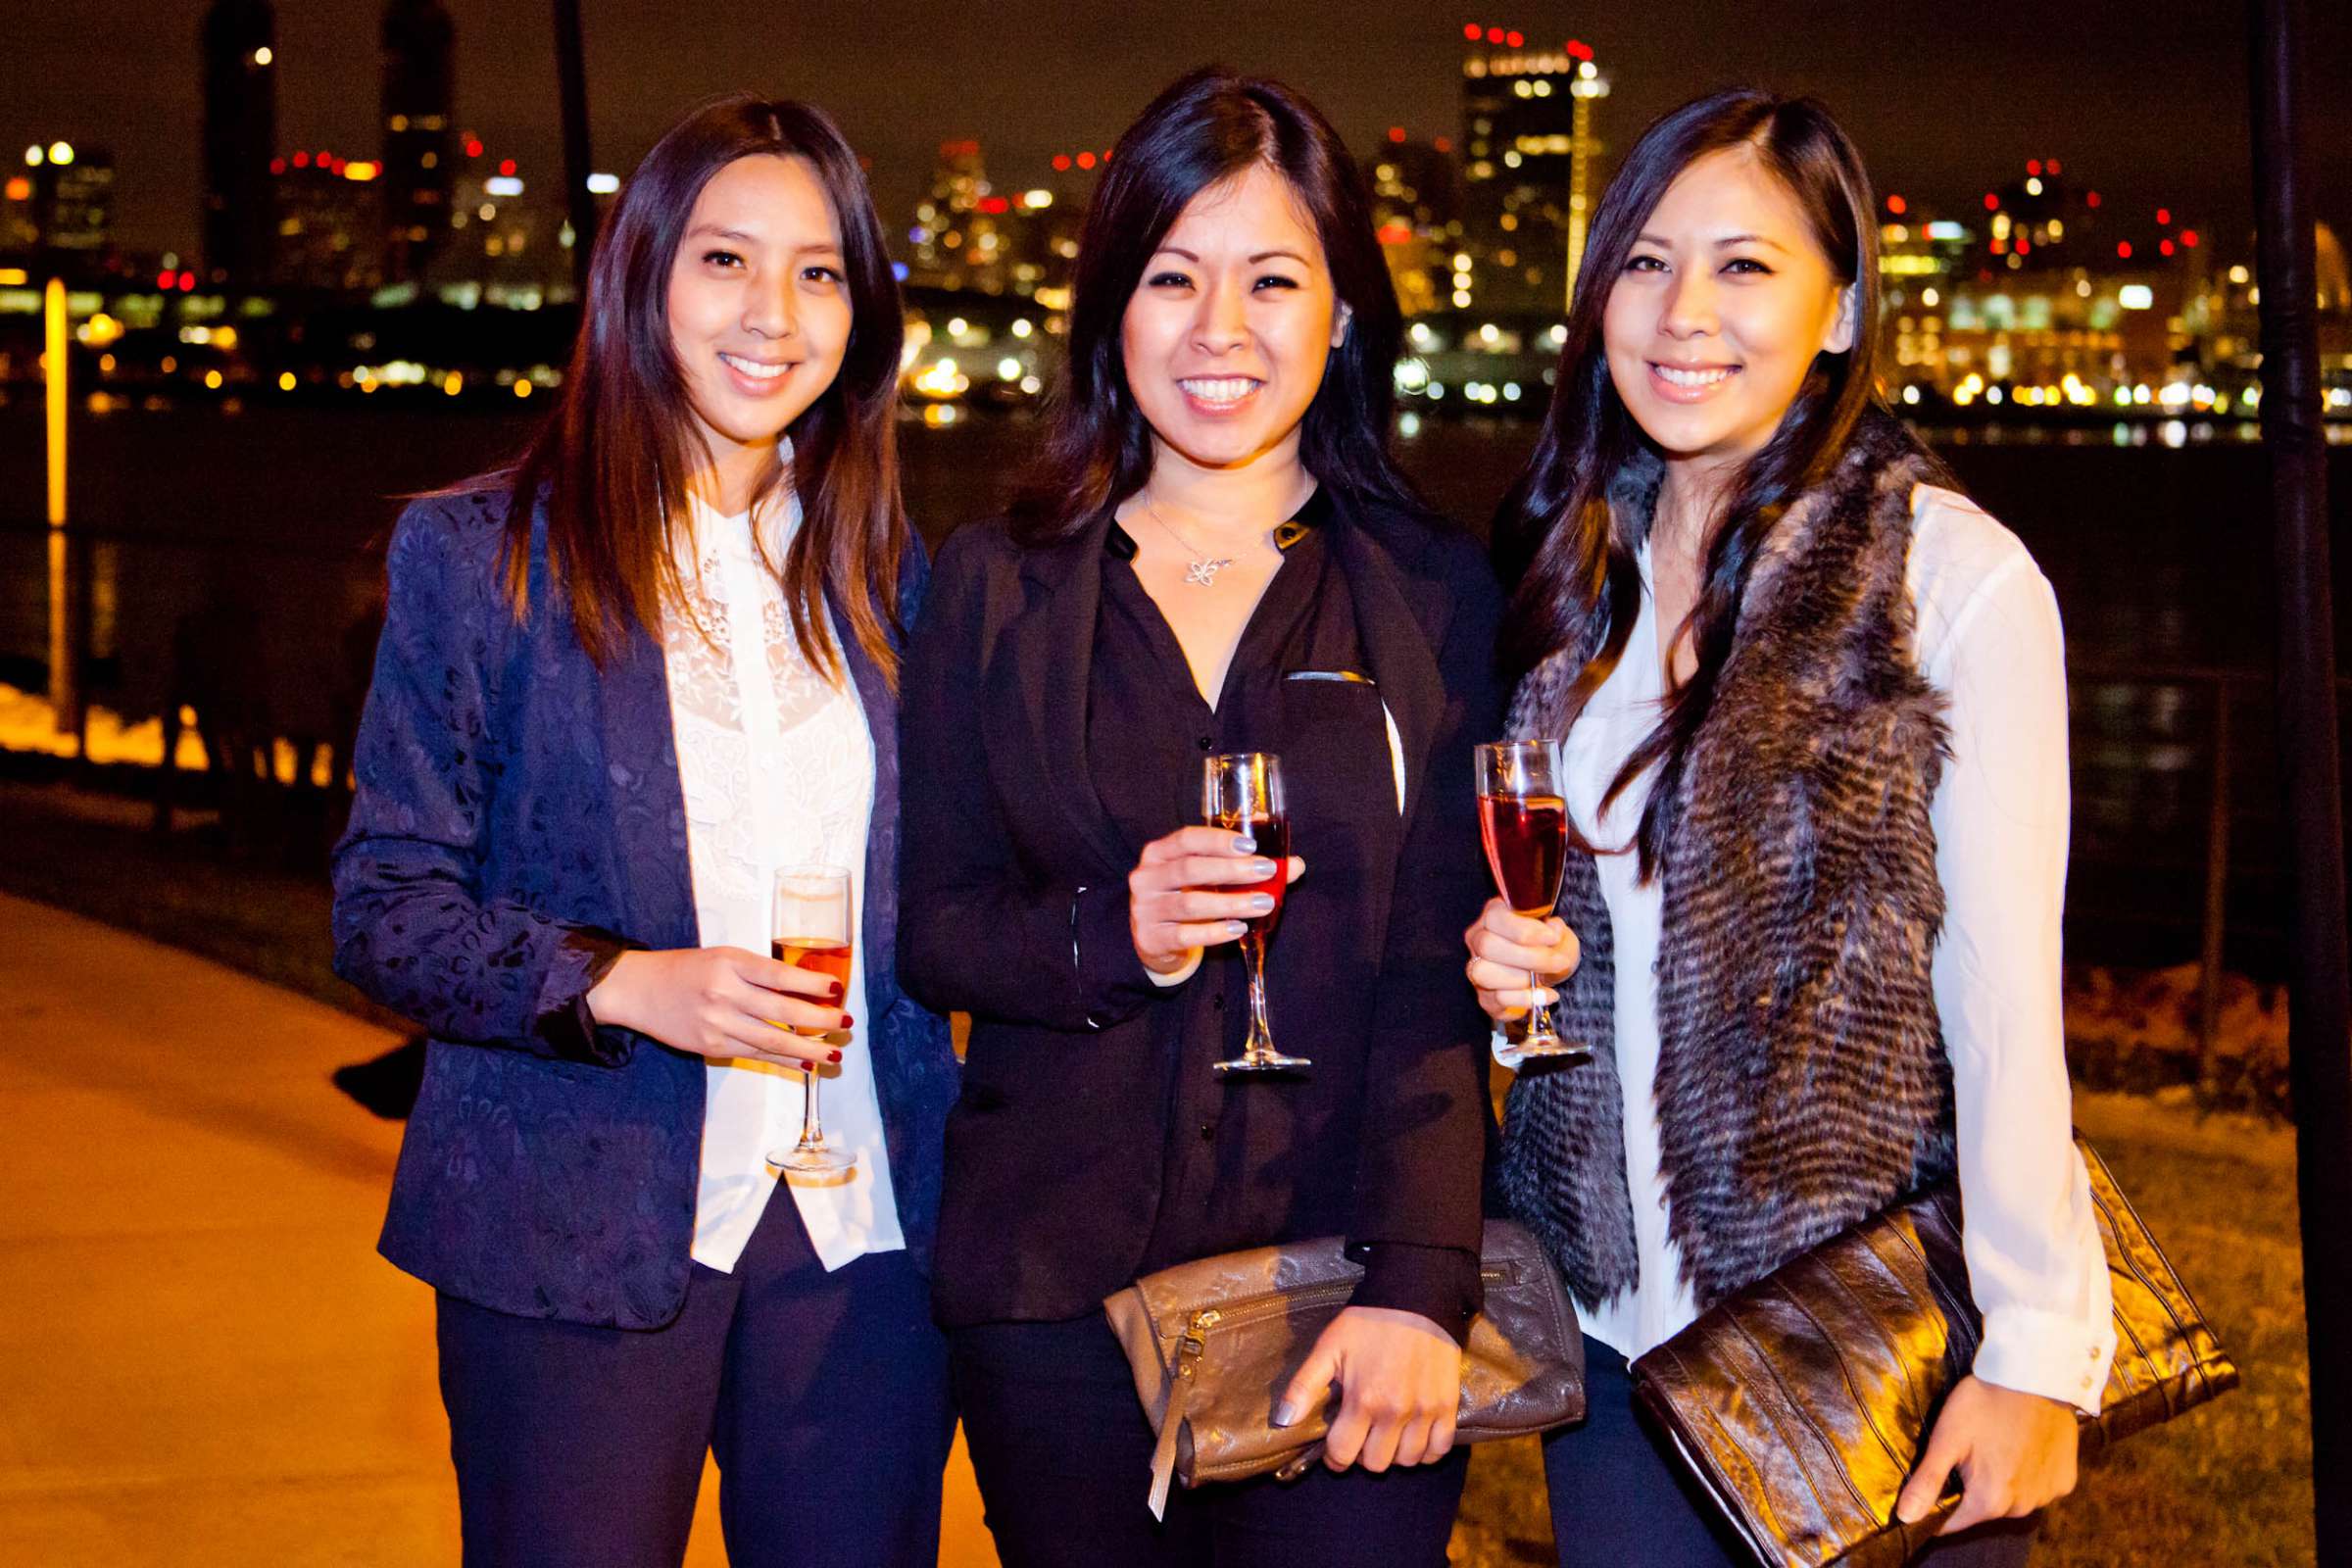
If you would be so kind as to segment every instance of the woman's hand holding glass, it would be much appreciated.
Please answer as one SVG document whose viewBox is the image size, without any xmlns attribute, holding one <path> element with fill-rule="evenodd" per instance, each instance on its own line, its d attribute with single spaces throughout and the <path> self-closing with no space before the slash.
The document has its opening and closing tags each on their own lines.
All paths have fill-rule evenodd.
<svg viewBox="0 0 2352 1568">
<path fill-rule="evenodd" d="M 1183 969 L 1200 949 L 1240 940 L 1246 918 L 1271 911 L 1272 895 L 1225 893 L 1220 888 L 1263 883 L 1274 875 L 1273 863 L 1256 856 L 1253 844 L 1238 832 L 1203 826 L 1187 826 L 1147 845 L 1129 878 L 1131 930 L 1137 955 L 1146 967 L 1165 976 Z M 1305 871 L 1304 859 L 1290 856 L 1287 882 L 1297 883 Z"/>
<path fill-rule="evenodd" d="M 1465 971 L 1486 1013 L 1497 1023 L 1519 1019 L 1533 1006 L 1548 1006 L 1556 998 L 1555 986 L 1575 971 L 1581 956 L 1576 934 L 1557 916 L 1537 918 L 1516 914 L 1501 898 L 1490 899 L 1478 920 L 1464 933 L 1470 956 Z M 1531 977 L 1548 983 L 1531 989 Z"/>
<path fill-rule="evenodd" d="M 851 1027 L 853 1019 L 840 1009 L 841 987 L 832 977 L 737 948 L 713 948 L 628 952 L 620 956 L 587 997 L 588 1009 L 599 1024 L 629 1028 L 673 1048 L 714 1059 L 749 1059 L 797 1068 L 840 1061 L 842 1053 L 824 1036 Z"/>
</svg>

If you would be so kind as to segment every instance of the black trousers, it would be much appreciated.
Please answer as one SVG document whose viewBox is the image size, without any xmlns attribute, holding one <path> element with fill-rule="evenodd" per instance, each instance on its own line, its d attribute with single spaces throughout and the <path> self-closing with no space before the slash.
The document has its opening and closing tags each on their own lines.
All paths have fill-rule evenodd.
<svg viewBox="0 0 2352 1568">
<path fill-rule="evenodd" d="M 1442 1568 L 1466 1474 L 1466 1449 L 1433 1465 L 1333 1474 L 1318 1466 L 1294 1484 L 1266 1478 L 1172 1491 L 1164 1525 L 1153 1520 L 1147 1503 L 1153 1435 L 1139 1401 L 1127 1361 L 1103 1317 L 1093 1315 L 1067 1322 L 989 1325 L 950 1331 L 953 1380 L 989 1525 L 1004 1568 Z"/>
<path fill-rule="evenodd" d="M 1559 1568 L 1618 1568 L 1638 1563 L 1647 1568 L 1752 1568 L 1753 1557 L 1722 1522 L 1719 1509 L 1688 1474 L 1668 1443 L 1638 1418 L 1627 1360 L 1609 1347 L 1588 1336 L 1586 1340 L 1589 1414 L 1585 1424 L 1556 1431 L 1544 1441 L 1544 1467 Z M 1935 1568 L 2021 1568 L 2028 1558 L 2034 1520 L 1989 1524 L 1931 1547 L 1914 1561 Z"/>
<path fill-rule="evenodd" d="M 682 1313 L 662 1330 L 631 1331 L 509 1316 L 442 1295 L 438 1314 L 440 1376 L 458 1476 L 466 1568 L 673 1568 L 683 1560 L 707 1451 L 718 1458 L 722 1530 L 733 1568 L 935 1568 L 943 1472 L 953 1434 L 943 1339 L 929 1320 L 927 1283 L 903 1251 L 865 1255 L 829 1274 L 814 1256 L 789 1192 L 776 1192 L 732 1275 L 694 1265 Z"/>
</svg>

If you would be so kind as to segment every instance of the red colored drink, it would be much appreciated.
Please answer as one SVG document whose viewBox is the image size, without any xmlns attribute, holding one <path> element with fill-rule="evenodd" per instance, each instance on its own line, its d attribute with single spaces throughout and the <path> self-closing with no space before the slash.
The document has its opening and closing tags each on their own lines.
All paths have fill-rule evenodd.
<svg viewBox="0 0 2352 1568">
<path fill-rule="evenodd" d="M 1566 851 L 1567 817 L 1563 799 L 1555 796 L 1520 797 L 1482 795 L 1479 802 L 1482 836 L 1495 883 L 1515 913 L 1538 918 L 1550 915 L 1557 899 Z"/>
<path fill-rule="evenodd" d="M 1287 816 L 1256 816 L 1248 818 L 1224 817 L 1210 825 L 1250 835 L 1255 842 L 1257 856 L 1271 860 L 1276 870 L 1269 879 L 1257 883 L 1229 885 L 1219 891 L 1240 895 L 1263 892 L 1274 898 L 1273 909 L 1265 915 L 1244 917 L 1248 932 L 1245 942 L 1269 936 L 1282 914 L 1288 878 L 1289 831 Z"/>
</svg>

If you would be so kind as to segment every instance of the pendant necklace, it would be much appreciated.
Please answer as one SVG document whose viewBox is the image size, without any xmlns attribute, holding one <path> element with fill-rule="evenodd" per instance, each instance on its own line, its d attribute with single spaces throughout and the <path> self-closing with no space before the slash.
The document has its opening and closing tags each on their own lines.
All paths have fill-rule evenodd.
<svg viewBox="0 0 2352 1568">
<path fill-rule="evenodd" d="M 1143 498 L 1146 511 L 1191 559 L 1183 580 L 1186 584 L 1206 587 L 1212 586 L 1217 572 L 1234 564 L 1233 558 L 1210 558 L 1196 548 L 1158 513 L 1148 492 Z"/>
</svg>

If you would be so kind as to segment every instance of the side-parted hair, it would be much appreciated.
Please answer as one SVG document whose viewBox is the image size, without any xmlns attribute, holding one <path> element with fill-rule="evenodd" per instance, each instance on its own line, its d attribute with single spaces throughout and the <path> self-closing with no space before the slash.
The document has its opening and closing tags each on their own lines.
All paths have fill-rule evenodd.
<svg viewBox="0 0 2352 1568">
<path fill-rule="evenodd" d="M 1596 610 L 1605 616 L 1606 634 L 1570 688 L 1566 719 L 1570 724 L 1620 662 L 1639 614 L 1642 591 L 1637 556 L 1650 497 L 1611 497 L 1631 469 L 1656 468 L 1657 454 L 1614 389 L 1601 337 L 1604 309 L 1640 233 L 1676 178 L 1707 154 L 1743 147 L 1793 195 L 1835 277 L 1852 292 L 1853 343 L 1847 352 L 1819 354 L 1772 438 L 1742 466 L 1710 531 L 1691 626 L 1698 669 L 1667 697 L 1661 720 L 1626 761 L 1607 794 L 1611 800 L 1654 763 L 1660 766 L 1637 838 L 1642 877 L 1652 876 L 1662 857 L 1663 808 L 1676 796 L 1690 742 L 1707 713 L 1731 644 L 1748 572 L 1789 503 L 1833 469 L 1864 413 L 1877 401 L 1874 328 L 1879 309 L 1877 235 L 1870 184 L 1857 149 L 1822 103 L 1732 88 L 1690 101 L 1650 123 L 1599 200 L 1571 308 L 1546 421 L 1527 466 L 1501 504 L 1492 530 L 1496 566 L 1511 591 L 1499 649 L 1504 675 L 1515 682 L 1580 635 Z"/>
<path fill-rule="evenodd" d="M 586 652 L 602 666 L 632 628 L 656 629 L 680 589 L 669 538 L 688 514 L 688 480 L 706 455 L 692 419 L 687 381 L 674 352 L 666 310 L 671 270 L 700 192 L 722 168 L 749 156 L 802 158 L 812 168 L 839 228 L 853 324 L 842 364 L 830 386 L 790 425 L 791 476 L 804 515 L 778 568 L 798 648 L 815 668 L 837 677 L 842 668 L 825 604 L 837 604 L 856 641 L 895 687 L 899 573 L 906 541 L 894 428 L 903 325 L 901 301 L 863 172 L 833 121 L 810 105 L 739 93 L 706 105 L 664 134 L 626 182 L 597 245 L 576 342 L 558 404 L 515 467 L 490 481 L 512 487 L 505 566 L 515 615 L 526 614 L 533 507 L 544 494 L 551 582 Z"/>
<path fill-rule="evenodd" d="M 1009 509 L 1015 536 L 1028 545 L 1064 539 L 1143 486 L 1152 470 L 1152 432 L 1128 385 L 1122 359 L 1122 318 L 1154 252 L 1195 196 L 1259 166 L 1281 174 L 1318 236 L 1348 326 L 1301 423 L 1300 460 L 1321 484 L 1361 499 L 1424 510 L 1389 451 L 1389 434 L 1401 318 L 1357 167 L 1335 129 L 1307 100 L 1280 82 L 1203 67 L 1166 88 L 1119 137 L 1087 210 L 1075 270 L 1066 368 L 1053 403 L 1043 452 Z"/>
</svg>

